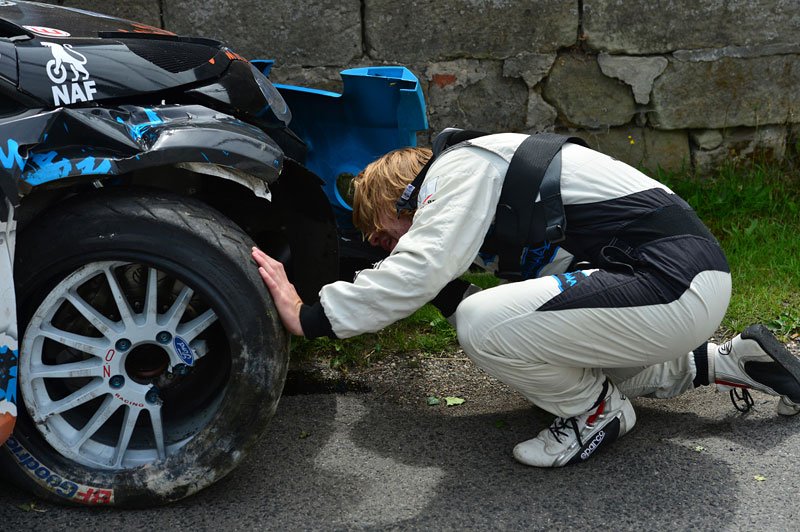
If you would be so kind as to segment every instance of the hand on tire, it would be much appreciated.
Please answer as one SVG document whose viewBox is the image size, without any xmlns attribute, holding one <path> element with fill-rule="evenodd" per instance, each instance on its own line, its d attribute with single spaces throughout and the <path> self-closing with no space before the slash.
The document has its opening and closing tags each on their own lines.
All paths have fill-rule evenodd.
<svg viewBox="0 0 800 532">
<path fill-rule="evenodd" d="M 288 279 L 282 264 L 266 254 L 255 246 L 252 250 L 252 256 L 258 265 L 260 275 L 271 294 L 283 324 L 289 332 L 295 335 L 304 336 L 300 320 L 300 309 L 303 303 L 294 286 Z"/>
</svg>

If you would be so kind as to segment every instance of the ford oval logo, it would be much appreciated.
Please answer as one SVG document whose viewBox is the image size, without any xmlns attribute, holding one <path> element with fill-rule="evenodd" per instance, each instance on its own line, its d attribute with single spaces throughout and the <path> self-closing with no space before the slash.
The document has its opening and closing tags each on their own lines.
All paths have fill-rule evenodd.
<svg viewBox="0 0 800 532">
<path fill-rule="evenodd" d="M 194 360 L 193 351 L 185 340 L 178 336 L 174 336 L 174 348 L 176 352 L 181 359 L 185 364 L 189 366 L 193 366 Z"/>
</svg>

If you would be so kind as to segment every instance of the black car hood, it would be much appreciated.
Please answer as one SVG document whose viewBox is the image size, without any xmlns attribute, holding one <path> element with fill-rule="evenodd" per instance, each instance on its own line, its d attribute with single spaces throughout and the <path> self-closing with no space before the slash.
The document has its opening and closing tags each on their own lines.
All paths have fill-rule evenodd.
<svg viewBox="0 0 800 532">
<path fill-rule="evenodd" d="M 0 75 L 15 85 L 18 91 L 37 100 L 43 108 L 85 104 L 89 102 L 160 94 L 167 90 L 208 81 L 220 77 L 233 61 L 245 60 L 216 40 L 183 37 L 146 25 L 80 10 L 30 2 L 0 1 L 0 38 L 0 47 L 3 53 Z M 10 60 L 15 54 L 17 62 L 16 69 Z"/>
<path fill-rule="evenodd" d="M 2 1 L 0 5 L 0 18 L 5 22 L 4 35 L 10 37 L 9 33 L 13 31 L 10 25 L 16 26 L 29 35 L 41 37 L 60 38 L 76 37 L 81 38 L 97 38 L 108 32 L 145 33 L 163 35 L 176 35 L 167 31 L 147 25 L 77 9 L 39 3 L 18 1 Z"/>
</svg>

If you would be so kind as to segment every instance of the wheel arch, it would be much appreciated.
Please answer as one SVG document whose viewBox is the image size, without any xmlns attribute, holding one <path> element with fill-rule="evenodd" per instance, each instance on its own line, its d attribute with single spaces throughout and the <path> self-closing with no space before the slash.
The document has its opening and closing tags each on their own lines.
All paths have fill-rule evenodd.
<svg viewBox="0 0 800 532">
<path fill-rule="evenodd" d="M 304 300 L 315 301 L 321 286 L 338 278 L 338 240 L 332 210 L 320 186 L 321 180 L 314 174 L 295 161 L 286 158 L 281 176 L 270 184 L 257 177 L 235 169 L 204 162 L 185 162 L 141 168 L 123 175 L 83 176 L 44 183 L 31 189 L 22 199 L 18 210 L 20 232 L 35 219 L 47 215 L 49 210 L 62 203 L 72 201 L 95 188 L 147 188 L 163 190 L 199 199 L 228 217 L 238 225 L 263 249 L 285 263 L 290 276 Z"/>
</svg>

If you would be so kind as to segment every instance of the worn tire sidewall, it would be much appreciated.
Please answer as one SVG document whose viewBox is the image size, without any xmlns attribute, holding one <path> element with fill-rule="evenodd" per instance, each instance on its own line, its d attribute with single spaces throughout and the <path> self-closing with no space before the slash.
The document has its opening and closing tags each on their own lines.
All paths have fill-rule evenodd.
<svg viewBox="0 0 800 532">
<path fill-rule="evenodd" d="M 13 438 L 43 467 L 66 481 L 96 489 L 113 490 L 113 505 L 129 507 L 149 506 L 181 499 L 219 480 L 237 466 L 260 436 L 276 409 L 284 383 L 288 362 L 288 339 L 273 304 L 248 253 L 253 242 L 228 219 L 201 202 L 161 192 L 142 191 L 137 193 L 103 192 L 52 212 L 19 233 L 16 267 L 21 332 L 43 299 L 63 278 L 82 265 L 103 260 L 142 261 L 179 276 L 212 305 L 226 333 L 231 350 L 230 375 L 221 405 L 208 424 L 175 454 L 158 463 L 119 472 L 87 468 L 62 457 L 46 443 L 24 408 L 25 397 L 19 397 L 19 417 Z M 3 467 L 14 470 L 13 478 L 45 498 L 62 502 L 81 503 L 32 478 L 6 444 L 0 457 Z"/>
</svg>

